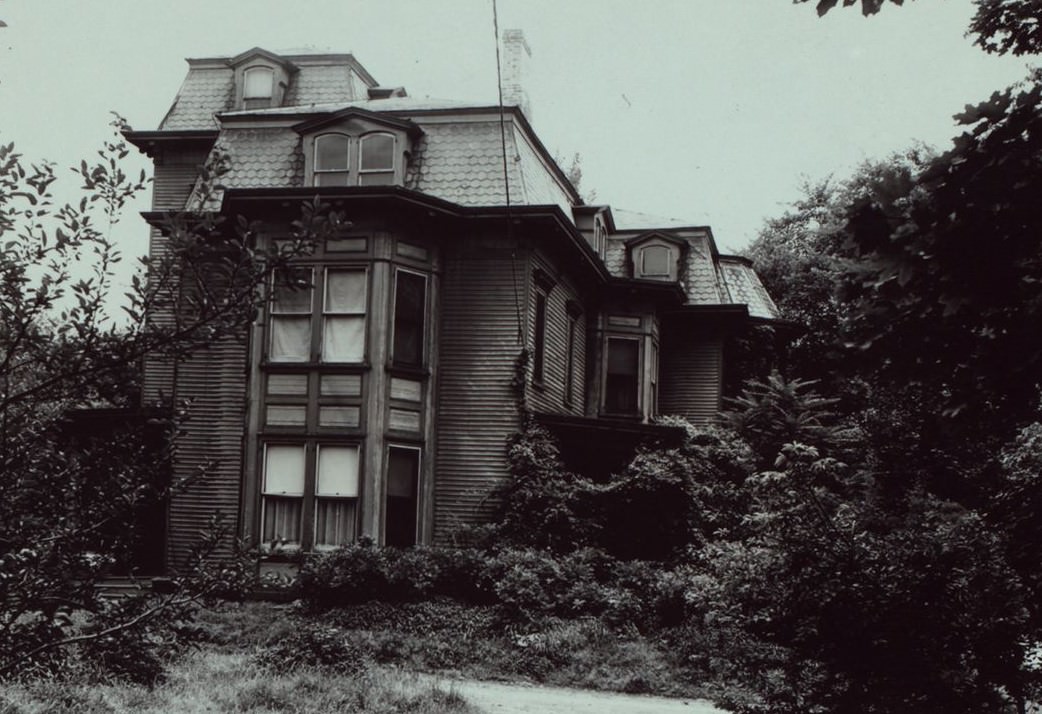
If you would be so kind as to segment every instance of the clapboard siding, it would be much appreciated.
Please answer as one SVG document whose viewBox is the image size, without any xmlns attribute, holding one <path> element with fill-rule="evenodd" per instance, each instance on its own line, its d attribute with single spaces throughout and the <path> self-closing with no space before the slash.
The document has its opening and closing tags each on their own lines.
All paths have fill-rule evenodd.
<svg viewBox="0 0 1042 714">
<path fill-rule="evenodd" d="M 191 549 L 198 541 L 199 532 L 205 530 L 210 519 L 217 511 L 224 515 L 226 524 L 236 533 L 242 465 L 242 442 L 245 424 L 247 347 L 244 339 L 226 337 L 191 356 L 179 365 L 176 397 L 188 404 L 188 421 L 176 445 L 174 459 L 174 478 L 184 479 L 205 468 L 205 473 L 184 492 L 173 497 L 170 507 L 170 562 L 175 569 L 181 567 Z M 219 555 L 230 555 L 230 543 L 223 542 Z"/>
<path fill-rule="evenodd" d="M 174 360 L 149 353 L 145 358 L 143 364 L 143 383 L 142 394 L 145 404 L 154 404 L 171 399 L 173 395 L 176 368 Z M 168 253 L 168 243 L 159 229 L 153 227 L 150 231 L 149 246 L 149 254 L 156 265 L 162 263 Z M 160 327 L 170 327 L 174 321 L 171 309 L 153 308 L 148 315 L 148 320 L 153 324 Z"/>
<path fill-rule="evenodd" d="M 157 161 L 154 170 L 153 195 L 152 208 L 156 211 L 183 211 L 198 177 L 200 168 L 206 159 L 208 151 L 199 149 L 187 149 L 176 152 L 170 151 L 161 161 Z"/>
<path fill-rule="evenodd" d="M 534 264 L 558 280 L 549 294 L 547 301 L 544 364 L 544 377 L 541 385 L 533 384 L 529 391 L 529 402 L 533 409 L 543 412 L 582 415 L 585 401 L 585 350 L 586 338 L 585 315 L 579 317 L 576 331 L 572 402 L 569 407 L 564 400 L 568 361 L 568 337 L 569 317 L 567 306 L 569 301 L 579 302 L 578 293 L 571 281 L 564 277 L 560 277 L 546 259 L 537 253 Z M 534 349 L 535 322 L 535 288 L 530 277 L 528 283 L 528 297 L 529 303 L 526 338 L 529 350 Z"/>
<path fill-rule="evenodd" d="M 682 416 L 695 423 L 706 423 L 715 419 L 720 408 L 722 363 L 722 340 L 717 336 L 708 335 L 697 330 L 676 326 L 664 332 L 660 352 L 659 410 L 661 414 Z"/>
<path fill-rule="evenodd" d="M 507 476 L 506 441 L 519 428 L 511 383 L 516 359 L 521 348 L 517 338 L 517 310 L 510 252 L 470 245 L 461 241 L 446 250 L 441 297 L 437 407 L 437 444 L 434 485 L 435 542 L 447 542 L 454 527 L 486 521 L 495 509 L 495 493 Z M 524 263 L 519 260 L 514 267 L 519 278 L 524 275 Z M 523 310 L 524 291 L 518 296 Z"/>
</svg>

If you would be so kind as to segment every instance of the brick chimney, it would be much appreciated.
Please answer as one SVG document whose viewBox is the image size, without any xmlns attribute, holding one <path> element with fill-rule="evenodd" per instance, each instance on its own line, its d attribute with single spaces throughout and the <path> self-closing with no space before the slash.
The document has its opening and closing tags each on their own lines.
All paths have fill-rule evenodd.
<svg viewBox="0 0 1042 714">
<path fill-rule="evenodd" d="M 528 74 L 528 65 L 531 58 L 531 51 L 524 37 L 523 31 L 518 29 L 505 29 L 502 34 L 503 53 L 502 58 L 502 88 L 503 104 L 507 106 L 517 105 L 528 120 L 532 120 L 531 110 L 525 84 Z"/>
</svg>

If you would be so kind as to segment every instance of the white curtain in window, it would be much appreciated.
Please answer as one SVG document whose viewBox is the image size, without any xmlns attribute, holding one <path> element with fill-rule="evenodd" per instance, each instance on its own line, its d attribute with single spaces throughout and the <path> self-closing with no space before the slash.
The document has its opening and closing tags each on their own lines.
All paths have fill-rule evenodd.
<svg viewBox="0 0 1042 714">
<path fill-rule="evenodd" d="M 328 270 L 326 276 L 326 284 L 324 312 L 329 313 L 363 314 L 366 310 L 366 273 L 362 271 L 352 271 Z"/>
<path fill-rule="evenodd" d="M 352 542 L 356 533 L 357 501 L 353 499 L 336 499 L 320 498 L 316 500 L 315 512 L 315 545 L 320 546 L 337 546 Z"/>
<path fill-rule="evenodd" d="M 310 357 L 311 331 L 311 316 L 292 317 L 276 315 L 271 317 L 271 341 L 269 359 L 274 362 L 307 362 Z"/>
<path fill-rule="evenodd" d="M 265 497 L 263 507 L 264 513 L 262 533 L 262 543 L 269 545 L 274 541 L 279 541 L 290 544 L 299 544 L 301 537 L 302 509 L 303 498 L 287 498 Z"/>
<path fill-rule="evenodd" d="M 305 450 L 303 445 L 288 445 L 268 444 L 265 449 L 265 463 L 264 494 L 301 496 L 304 491 Z"/>
<path fill-rule="evenodd" d="M 363 315 L 356 317 L 326 317 L 324 321 L 322 357 L 323 362 L 362 362 L 365 354 L 365 319 Z"/>
<path fill-rule="evenodd" d="M 318 459 L 317 488 L 316 493 L 320 496 L 357 497 L 359 492 L 358 483 L 358 446 L 319 446 Z"/>
</svg>

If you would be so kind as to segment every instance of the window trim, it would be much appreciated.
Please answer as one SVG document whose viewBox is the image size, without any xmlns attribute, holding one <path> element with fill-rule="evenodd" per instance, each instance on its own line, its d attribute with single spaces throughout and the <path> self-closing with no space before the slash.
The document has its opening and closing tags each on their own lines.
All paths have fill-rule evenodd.
<svg viewBox="0 0 1042 714">
<path fill-rule="evenodd" d="M 398 138 L 394 133 L 384 130 L 373 130 L 357 136 L 358 167 L 355 183 L 360 186 L 365 185 L 395 185 L 398 173 L 396 163 Z M 391 142 L 390 166 L 385 168 L 371 169 L 364 168 L 366 142 L 377 137 L 389 137 Z M 381 175 L 389 175 L 390 180 L 385 183 L 364 183 L 364 176 L 378 176 Z"/>
<path fill-rule="evenodd" d="M 346 133 L 335 131 L 331 131 L 315 135 L 312 142 L 312 159 L 311 163 L 312 175 L 312 185 L 316 187 L 345 186 L 350 186 L 353 173 L 351 169 L 352 142 L 352 137 Z M 343 168 L 323 169 L 318 168 L 319 146 L 325 137 L 340 137 L 346 140 L 344 163 Z M 344 183 L 336 183 L 320 184 L 318 180 L 320 176 L 340 176 L 344 177 Z"/>
<path fill-rule="evenodd" d="M 244 102 L 250 100 L 266 99 L 270 101 L 274 98 L 275 82 L 275 70 L 271 67 L 267 65 L 251 65 L 243 69 L 243 84 L 242 97 Z M 270 81 L 267 85 L 267 93 L 263 94 L 250 94 L 250 75 L 259 76 L 260 73 L 265 73 Z"/>
<path fill-rule="evenodd" d="M 640 247 L 638 251 L 640 271 L 639 277 L 646 278 L 671 278 L 673 274 L 672 266 L 676 261 L 674 251 L 671 247 L 658 243 L 651 243 Z M 652 250 L 660 250 L 665 252 L 666 258 L 666 263 L 664 272 L 658 272 L 652 271 L 647 268 L 647 253 Z"/>
</svg>

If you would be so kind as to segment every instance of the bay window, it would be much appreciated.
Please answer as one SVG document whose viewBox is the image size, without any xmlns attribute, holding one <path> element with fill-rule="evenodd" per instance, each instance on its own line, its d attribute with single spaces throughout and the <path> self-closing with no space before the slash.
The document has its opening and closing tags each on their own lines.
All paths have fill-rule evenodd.
<svg viewBox="0 0 1042 714">
<path fill-rule="evenodd" d="M 268 361 L 275 363 L 360 363 L 365 359 L 367 288 L 367 270 L 360 268 L 327 268 L 320 270 L 305 267 L 288 269 L 276 276 L 273 285 L 269 322 Z M 314 293 L 319 290 L 322 294 L 321 311 L 317 311 L 314 304 Z M 316 346 L 313 334 L 320 331 L 321 337 Z"/>
<path fill-rule="evenodd" d="M 269 443 L 264 446 L 261 527 L 261 549 L 267 552 L 294 552 L 304 549 L 332 548 L 354 541 L 357 532 L 359 491 L 359 447 L 355 445 L 327 444 L 309 440 L 301 443 Z"/>
</svg>

